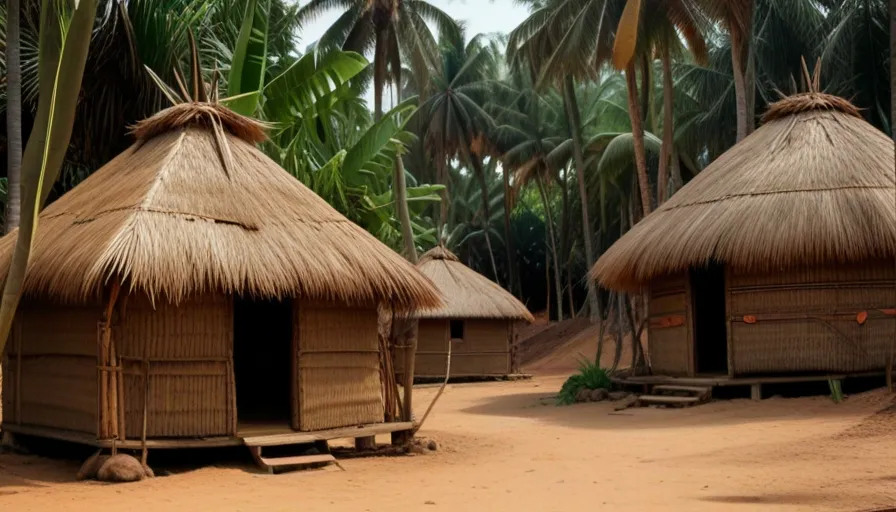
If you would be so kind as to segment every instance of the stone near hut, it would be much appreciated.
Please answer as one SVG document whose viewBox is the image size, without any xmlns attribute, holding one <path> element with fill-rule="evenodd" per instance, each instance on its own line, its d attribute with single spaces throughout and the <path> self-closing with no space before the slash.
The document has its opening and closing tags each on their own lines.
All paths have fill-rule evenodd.
<svg viewBox="0 0 896 512">
<path fill-rule="evenodd" d="M 110 456 L 106 455 L 101 455 L 101 451 L 98 451 L 86 460 L 81 467 L 77 474 L 77 480 L 81 480 L 96 479 L 100 469 L 106 462 Z"/>
<path fill-rule="evenodd" d="M 600 388 L 602 389 L 596 389 L 591 391 L 590 396 L 590 401 L 595 402 L 606 400 L 608 396 L 608 390 Z"/>
<path fill-rule="evenodd" d="M 101 466 L 96 475 L 96 479 L 106 482 L 134 482 L 139 481 L 145 478 L 150 478 L 154 477 L 152 470 L 132 456 L 123 454 L 118 454 L 108 458 Z"/>
<path fill-rule="evenodd" d="M 427 443 L 427 449 L 431 451 L 438 451 L 438 443 L 434 440 L 429 440 Z"/>
<path fill-rule="evenodd" d="M 619 401 L 619 403 L 615 406 L 615 410 L 618 411 L 624 410 L 637 405 L 638 403 L 638 397 L 630 394 L 625 398 Z"/>
<path fill-rule="evenodd" d="M 626 391 L 613 391 L 608 393 L 609 400 L 613 401 L 617 401 L 622 400 L 632 395 L 631 393 Z"/>
<path fill-rule="evenodd" d="M 582 388 L 577 392 L 576 397 L 576 402 L 586 402 L 590 400 L 590 390 L 585 388 Z"/>
</svg>

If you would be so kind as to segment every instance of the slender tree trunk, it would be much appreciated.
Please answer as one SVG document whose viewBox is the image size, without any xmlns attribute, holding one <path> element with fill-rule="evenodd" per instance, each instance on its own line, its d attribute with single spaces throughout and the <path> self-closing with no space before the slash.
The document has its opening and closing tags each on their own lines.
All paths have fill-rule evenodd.
<svg viewBox="0 0 896 512">
<path fill-rule="evenodd" d="M 600 322 L 598 336 L 598 344 L 595 359 L 595 364 L 602 367 L 601 363 L 603 348 L 603 341 L 608 332 L 608 327 L 612 321 L 613 311 L 615 310 L 616 292 L 610 292 L 607 306 L 603 306 L 599 314 Z M 608 309 L 608 311 L 603 310 Z"/>
<path fill-rule="evenodd" d="M 664 109 L 663 132 L 663 140 L 659 164 L 657 191 L 657 204 L 662 205 L 668 195 L 668 187 L 669 167 L 674 139 L 673 100 L 674 90 L 673 85 L 670 52 L 668 46 L 664 46 L 662 52 Z"/>
<path fill-rule="evenodd" d="M 755 102 L 756 98 L 755 73 L 755 57 L 748 43 L 747 48 L 748 55 L 746 61 L 745 81 L 747 114 L 746 119 L 747 129 L 746 134 L 749 135 L 755 130 L 756 118 Z"/>
<path fill-rule="evenodd" d="M 611 373 L 615 372 L 618 368 L 624 345 L 624 333 L 625 333 L 623 317 L 624 313 L 624 301 L 627 300 L 625 293 L 618 293 L 616 309 L 617 316 L 616 320 L 617 334 L 615 350 L 613 363 L 611 369 Z"/>
<path fill-rule="evenodd" d="M 647 54 L 643 54 L 640 60 L 641 68 L 640 106 L 641 108 L 641 119 L 644 126 L 651 126 L 652 122 L 650 116 L 651 109 L 650 106 L 650 88 L 651 90 L 649 58 Z"/>
<path fill-rule="evenodd" d="M 589 213 L 590 205 L 588 198 L 585 175 L 584 142 L 582 134 L 581 117 L 575 94 L 574 84 L 571 77 L 567 77 L 564 82 L 564 97 L 567 107 L 574 152 L 574 156 L 576 168 L 576 177 L 582 213 L 582 228 L 587 268 L 590 269 L 595 264 L 595 258 L 592 226 Z M 590 279 L 586 277 L 590 317 L 594 321 L 598 309 L 596 284 Z"/>
<path fill-rule="evenodd" d="M 890 0 L 889 4 L 890 26 L 890 71 L 891 93 L 891 103 L 890 124 L 891 136 L 896 143 L 896 0 Z M 896 352 L 896 332 L 891 339 L 887 358 L 886 371 L 887 372 L 886 379 L 888 389 L 891 393 L 894 391 L 893 378 L 894 352 Z M 896 166 L 896 160 L 893 165 Z"/>
<path fill-rule="evenodd" d="M 644 139 L 644 131 L 638 99 L 638 94 L 634 60 L 625 70 L 628 92 L 629 114 L 632 126 L 633 141 L 637 174 L 643 213 L 645 217 L 651 212 L 650 188 L 647 171 L 647 166 Z"/>
<path fill-rule="evenodd" d="M 502 169 L 502 173 L 504 188 L 504 210 L 503 214 L 505 237 L 505 247 L 507 255 L 509 278 L 509 288 L 511 293 L 517 295 L 518 299 L 522 297 L 521 291 L 519 287 L 518 265 L 516 259 L 516 254 L 514 238 L 512 235 L 511 223 L 512 201 L 512 190 L 510 184 L 510 174 L 506 169 Z"/>
<path fill-rule="evenodd" d="M 731 30 L 731 40 L 732 62 L 736 101 L 737 131 L 736 141 L 739 142 L 745 138 L 748 134 L 749 129 L 748 124 L 748 107 L 745 72 L 743 56 L 744 50 L 743 34 L 736 30 Z"/>
<path fill-rule="evenodd" d="M 546 241 L 545 260 L 545 272 L 546 294 L 546 317 L 549 323 L 550 322 L 551 316 L 551 296 L 550 271 L 551 267 L 550 260 L 550 252 L 548 249 L 549 246 Z"/>
<path fill-rule="evenodd" d="M 386 68 L 388 57 L 388 51 L 386 33 L 381 30 L 377 30 L 375 38 L 374 71 L 374 107 L 375 120 L 379 121 L 383 114 L 383 91 L 386 80 Z"/>
<path fill-rule="evenodd" d="M 7 0 L 7 37 L 6 44 L 7 90 L 6 120 L 7 126 L 7 174 L 8 178 L 7 187 L 7 206 L 4 233 L 7 233 L 18 226 L 21 213 L 21 173 L 23 144 L 21 122 L 21 74 L 20 51 L 20 11 L 19 0 Z"/>
<path fill-rule="evenodd" d="M 488 185 L 480 156 L 475 154 L 471 154 L 470 158 L 472 166 L 482 189 L 481 198 L 482 196 L 482 204 L 483 216 L 481 224 L 489 255 L 495 281 L 500 287 L 500 277 L 499 277 L 493 250 L 490 238 L 490 218 L 491 220 L 490 211 Z"/>
<path fill-rule="evenodd" d="M 556 241 L 552 216 L 550 206 L 545 188 L 540 176 L 536 181 L 544 205 L 551 249 L 554 271 L 556 295 L 557 315 L 557 321 L 563 321 L 563 311 L 562 302 L 563 302 L 561 281 L 559 267 L 559 259 L 557 254 Z"/>
<path fill-rule="evenodd" d="M 445 227 L 448 223 L 448 209 L 449 205 L 448 184 L 446 169 L 446 160 L 437 156 L 437 182 L 444 187 L 442 191 L 440 191 L 440 200 L 438 222 L 437 226 L 439 242 L 442 241 L 444 225 Z"/>
</svg>

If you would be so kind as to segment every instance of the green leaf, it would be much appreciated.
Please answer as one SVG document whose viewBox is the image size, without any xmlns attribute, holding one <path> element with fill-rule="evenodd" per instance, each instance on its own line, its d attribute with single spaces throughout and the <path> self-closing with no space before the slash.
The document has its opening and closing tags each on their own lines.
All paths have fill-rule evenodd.
<svg viewBox="0 0 896 512">
<path fill-rule="evenodd" d="M 254 92 L 259 94 L 254 96 L 246 96 L 229 103 L 229 107 L 236 112 L 250 117 L 256 113 L 260 94 L 264 87 L 265 70 L 267 59 L 268 33 L 270 9 L 270 0 L 248 0 L 246 10 L 234 53 L 228 83 L 228 96 L 240 96 Z"/>
</svg>

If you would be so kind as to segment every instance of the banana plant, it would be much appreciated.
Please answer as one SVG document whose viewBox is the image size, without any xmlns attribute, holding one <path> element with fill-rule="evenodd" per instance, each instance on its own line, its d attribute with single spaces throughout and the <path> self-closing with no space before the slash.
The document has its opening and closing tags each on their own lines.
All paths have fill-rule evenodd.
<svg viewBox="0 0 896 512">
<path fill-rule="evenodd" d="M 52 185 L 58 177 L 70 139 L 97 6 L 96 0 L 43 0 L 41 7 L 39 81 L 39 102 L 34 124 L 24 151 L 22 163 L 22 216 L 13 254 L 0 301 L 0 353 L 4 350 L 22 292 L 35 233 L 38 228 L 38 216 L 46 201 Z"/>
<path fill-rule="evenodd" d="M 228 105 L 235 112 L 248 116 L 255 115 L 265 87 L 265 75 L 268 45 L 268 32 L 270 13 L 270 0 L 249 0 L 246 5 L 246 9 L 239 35 L 233 54 L 228 82 L 228 97 L 232 99 Z"/>
</svg>

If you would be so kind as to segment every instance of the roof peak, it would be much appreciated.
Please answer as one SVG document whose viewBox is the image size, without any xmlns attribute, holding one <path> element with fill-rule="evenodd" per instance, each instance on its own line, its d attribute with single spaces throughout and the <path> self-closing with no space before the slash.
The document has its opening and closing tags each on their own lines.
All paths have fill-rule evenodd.
<svg viewBox="0 0 896 512">
<path fill-rule="evenodd" d="M 176 104 L 134 124 L 131 128 L 131 132 L 139 141 L 143 142 L 161 134 L 192 126 L 215 131 L 223 130 L 249 143 L 258 143 L 266 140 L 265 130 L 269 127 L 266 123 L 238 114 L 217 102 L 198 102 L 194 101 Z"/>
<path fill-rule="evenodd" d="M 861 118 L 859 109 L 846 99 L 829 94 L 818 92 L 806 92 L 786 97 L 770 105 L 762 119 L 764 123 L 803 113 L 815 111 L 826 111 L 837 112 L 852 116 Z"/>
<path fill-rule="evenodd" d="M 421 256 L 419 263 L 423 263 L 432 260 L 460 261 L 456 255 L 442 245 L 439 245 L 428 251 Z"/>
</svg>

